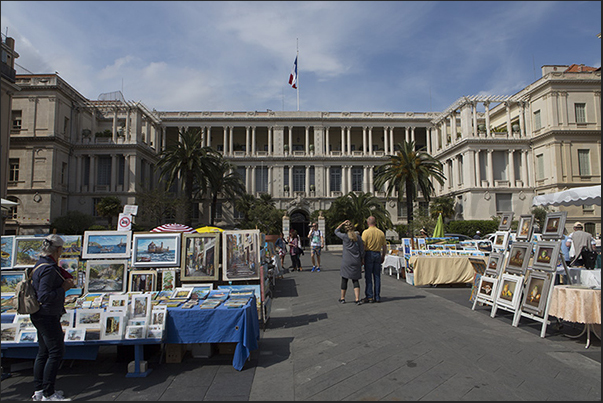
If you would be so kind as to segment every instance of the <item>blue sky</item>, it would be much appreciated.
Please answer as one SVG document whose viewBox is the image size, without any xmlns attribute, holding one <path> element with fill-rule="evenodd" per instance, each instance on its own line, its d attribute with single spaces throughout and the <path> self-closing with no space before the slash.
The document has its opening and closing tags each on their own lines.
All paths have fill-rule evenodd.
<svg viewBox="0 0 603 403">
<path fill-rule="evenodd" d="M 554 64 L 583 64 L 593 67 L 601 67 L 601 1 L 527 1 L 361 2 L 285 2 L 137 1 L 67 2 L 1 1 L 1 30 L 16 39 L 18 73 L 57 73 L 88 99 L 98 99 L 99 94 L 122 90 L 126 100 L 139 101 L 159 111 L 283 111 L 297 110 L 297 93 L 287 82 L 299 46 L 299 94 L 301 111 L 437 112 L 445 109 L 462 95 L 512 95 L 541 76 L 540 66 Z"/>
</svg>

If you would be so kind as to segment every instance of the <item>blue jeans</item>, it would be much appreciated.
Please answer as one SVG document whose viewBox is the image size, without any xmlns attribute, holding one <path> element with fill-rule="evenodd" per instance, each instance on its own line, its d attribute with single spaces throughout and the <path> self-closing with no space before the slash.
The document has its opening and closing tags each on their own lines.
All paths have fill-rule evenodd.
<svg viewBox="0 0 603 403">
<path fill-rule="evenodd" d="M 365 293 L 367 299 L 372 299 L 376 301 L 380 301 L 381 277 L 381 252 L 370 251 L 366 251 L 364 259 L 365 277 L 366 284 Z"/>
<path fill-rule="evenodd" d="M 55 393 L 55 383 L 59 368 L 65 351 L 64 342 L 64 334 L 60 322 L 60 316 L 36 314 L 31 314 L 31 321 L 37 330 L 38 340 L 38 352 L 34 364 L 34 375 L 35 391 L 43 390 L 44 396 L 50 396 Z"/>
</svg>

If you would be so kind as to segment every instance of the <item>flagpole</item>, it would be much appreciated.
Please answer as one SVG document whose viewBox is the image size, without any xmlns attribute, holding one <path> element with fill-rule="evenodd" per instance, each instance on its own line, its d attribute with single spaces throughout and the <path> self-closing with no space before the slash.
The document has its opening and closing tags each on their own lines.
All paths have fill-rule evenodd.
<svg viewBox="0 0 603 403">
<path fill-rule="evenodd" d="M 299 50 L 298 37 L 297 39 L 297 51 L 296 56 L 297 64 L 297 79 L 296 77 L 297 83 L 296 87 L 297 99 L 297 111 L 301 110 L 299 108 L 299 60 L 298 58 L 299 54 Z"/>
</svg>

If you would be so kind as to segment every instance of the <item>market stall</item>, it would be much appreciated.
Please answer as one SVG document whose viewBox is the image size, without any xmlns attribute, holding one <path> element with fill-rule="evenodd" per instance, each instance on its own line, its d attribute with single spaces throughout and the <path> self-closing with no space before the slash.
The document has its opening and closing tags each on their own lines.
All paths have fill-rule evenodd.
<svg viewBox="0 0 603 403">
<path fill-rule="evenodd" d="M 462 283 L 471 283 L 474 281 L 475 271 L 469 257 L 465 256 L 433 257 L 419 256 L 415 255 L 410 257 L 409 264 L 413 269 L 415 286 Z"/>
</svg>

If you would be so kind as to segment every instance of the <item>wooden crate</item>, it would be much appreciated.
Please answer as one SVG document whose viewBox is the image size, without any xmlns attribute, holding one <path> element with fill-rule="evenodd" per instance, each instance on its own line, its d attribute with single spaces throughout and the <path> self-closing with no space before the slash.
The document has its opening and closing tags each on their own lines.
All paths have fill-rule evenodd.
<svg viewBox="0 0 603 403">
<path fill-rule="evenodd" d="M 227 342 L 225 343 L 217 343 L 218 347 L 218 353 L 221 354 L 225 354 L 227 355 L 234 354 L 236 347 L 237 343 L 233 342 Z"/>
</svg>

